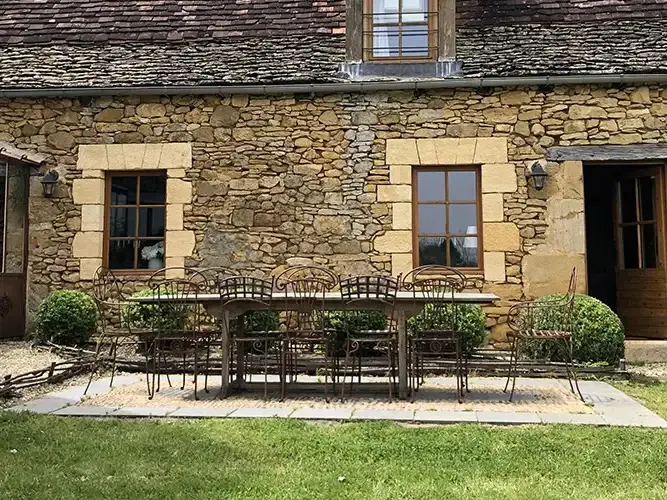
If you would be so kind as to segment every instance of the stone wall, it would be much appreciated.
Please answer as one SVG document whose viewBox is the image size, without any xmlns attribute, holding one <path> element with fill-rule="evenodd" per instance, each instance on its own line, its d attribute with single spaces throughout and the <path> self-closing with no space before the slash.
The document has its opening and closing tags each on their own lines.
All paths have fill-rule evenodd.
<svg viewBox="0 0 667 500">
<path fill-rule="evenodd" d="M 402 139 L 419 149 L 424 139 L 435 139 L 447 155 L 452 146 L 494 138 L 507 147 L 501 162 L 470 157 L 470 162 L 496 166 L 485 168 L 483 208 L 486 220 L 512 235 L 511 249 L 502 234 L 491 239 L 506 245 L 493 249 L 486 276 L 477 276 L 478 287 L 500 294 L 504 301 L 488 309 L 493 341 L 502 342 L 506 328 L 501 319 L 513 301 L 560 289 L 573 264 L 578 264 L 584 276 L 583 190 L 580 163 L 544 163 L 550 174 L 545 190 L 537 193 L 527 185 L 525 171 L 535 160 L 543 161 L 548 146 L 583 144 L 624 144 L 664 142 L 666 134 L 667 90 L 657 87 L 625 88 L 575 86 L 552 88 L 497 89 L 482 93 L 470 90 L 319 95 L 249 96 L 102 97 L 87 103 L 75 100 L 0 100 L 0 139 L 47 155 L 46 169 L 56 169 L 62 177 L 54 199 L 44 199 L 36 177 L 30 201 L 30 307 L 52 288 L 90 286 L 81 276 L 81 258 L 73 254 L 74 235 L 82 230 L 81 205 L 73 202 L 72 187 L 85 174 L 77 167 L 79 145 L 191 143 L 192 165 L 184 173 L 181 181 L 192 184 L 192 203 L 183 203 L 183 230 L 195 233 L 194 252 L 184 261 L 190 265 L 231 267 L 246 271 L 266 272 L 304 257 L 346 274 L 385 271 L 400 265 L 394 253 L 402 253 L 400 266 L 408 266 L 411 247 L 392 251 L 385 243 L 394 229 L 394 203 L 408 203 L 392 199 L 392 159 L 387 157 L 388 140 Z"/>
</svg>

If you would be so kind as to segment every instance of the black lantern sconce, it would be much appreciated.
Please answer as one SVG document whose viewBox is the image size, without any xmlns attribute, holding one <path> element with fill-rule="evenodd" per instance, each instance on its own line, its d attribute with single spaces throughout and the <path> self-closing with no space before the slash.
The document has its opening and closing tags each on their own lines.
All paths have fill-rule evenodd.
<svg viewBox="0 0 667 500">
<path fill-rule="evenodd" d="M 541 191 L 544 187 L 545 182 L 548 175 L 542 166 L 540 162 L 535 162 L 531 167 L 530 171 L 527 176 L 529 183 L 532 178 L 534 190 Z"/>
<path fill-rule="evenodd" d="M 58 172 L 51 170 L 44 175 L 41 181 L 44 197 L 49 198 L 53 196 L 55 188 L 59 178 Z"/>
</svg>

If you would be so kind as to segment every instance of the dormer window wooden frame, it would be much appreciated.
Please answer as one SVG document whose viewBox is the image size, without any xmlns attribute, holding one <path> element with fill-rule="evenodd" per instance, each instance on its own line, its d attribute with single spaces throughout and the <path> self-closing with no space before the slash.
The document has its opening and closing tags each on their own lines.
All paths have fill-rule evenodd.
<svg viewBox="0 0 667 500">
<path fill-rule="evenodd" d="M 456 13 L 455 0 L 384 0 L 390 5 L 380 12 L 376 12 L 381 5 L 379 0 L 347 0 L 346 15 L 346 61 L 356 63 L 366 62 L 371 63 L 424 63 L 454 60 L 456 55 L 455 38 L 455 19 Z M 417 38 L 426 39 L 421 45 L 422 51 L 404 50 L 406 34 L 409 30 L 420 32 Z M 415 35 L 406 35 L 411 37 L 415 46 Z M 384 45 L 378 49 L 378 40 Z"/>
</svg>

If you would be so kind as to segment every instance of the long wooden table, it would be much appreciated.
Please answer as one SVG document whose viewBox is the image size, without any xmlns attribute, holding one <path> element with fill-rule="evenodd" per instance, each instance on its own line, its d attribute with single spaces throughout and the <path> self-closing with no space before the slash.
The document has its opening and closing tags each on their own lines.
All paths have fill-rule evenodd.
<svg viewBox="0 0 667 500">
<path fill-rule="evenodd" d="M 409 389 L 408 379 L 407 340 L 406 319 L 419 313 L 428 301 L 427 297 L 411 292 L 402 291 L 397 294 L 395 310 L 398 330 L 398 356 L 399 398 L 407 398 Z M 229 321 L 250 311 L 267 310 L 262 304 L 249 300 L 237 299 L 233 302 L 223 305 L 218 294 L 198 294 L 190 299 L 202 304 L 210 315 L 223 319 L 226 326 L 225 331 L 230 332 Z M 454 301 L 458 303 L 473 304 L 491 304 L 501 299 L 496 294 L 468 292 L 454 293 Z M 222 382 L 221 395 L 225 398 L 229 389 L 230 361 L 229 355 L 230 349 L 230 335 L 225 333 L 222 337 Z M 302 302 L 293 294 L 278 291 L 273 293 L 272 300 L 272 309 L 277 310 L 296 310 Z M 349 309 L 339 292 L 332 292 L 324 295 L 324 302 L 325 310 L 334 311 Z M 359 301 L 354 304 L 354 308 L 360 310 L 377 309 L 377 303 Z M 128 300 L 144 303 L 158 303 L 158 297 L 135 297 Z M 159 301 L 168 301 L 169 297 L 160 297 Z"/>
</svg>

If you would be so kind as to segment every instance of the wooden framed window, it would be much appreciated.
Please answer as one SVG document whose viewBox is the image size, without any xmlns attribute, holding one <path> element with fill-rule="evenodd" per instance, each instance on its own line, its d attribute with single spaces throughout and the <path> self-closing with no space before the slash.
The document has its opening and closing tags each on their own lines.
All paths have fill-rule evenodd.
<svg viewBox="0 0 667 500">
<path fill-rule="evenodd" d="M 165 222 L 166 218 L 166 174 L 162 172 L 139 173 L 135 172 L 114 172 L 107 175 L 105 247 L 105 264 L 111 269 L 128 271 L 158 269 L 164 267 Z"/>
<path fill-rule="evenodd" d="M 438 36 L 437 30 L 438 22 L 438 0 L 364 0 L 364 60 L 433 60 L 437 58 Z"/>
<path fill-rule="evenodd" d="M 6 239 L 6 229 L 7 209 L 8 191 L 9 183 L 6 181 L 9 173 L 8 163 L 4 162 L 0 162 L 0 273 L 5 272 Z"/>
<path fill-rule="evenodd" d="M 436 264 L 469 270 L 482 270 L 481 196 L 480 169 L 475 167 L 432 168 L 413 169 L 413 234 L 414 262 L 415 266 Z"/>
<path fill-rule="evenodd" d="M 658 219 L 659 215 L 657 209 L 659 197 L 657 170 L 645 169 L 616 182 L 616 211 L 619 269 L 651 269 L 660 267 L 658 243 Z"/>
</svg>

